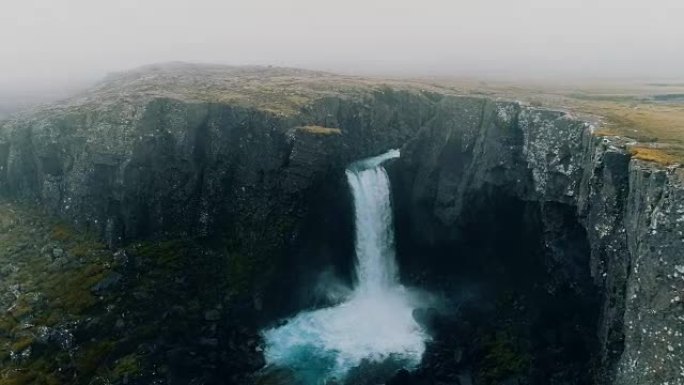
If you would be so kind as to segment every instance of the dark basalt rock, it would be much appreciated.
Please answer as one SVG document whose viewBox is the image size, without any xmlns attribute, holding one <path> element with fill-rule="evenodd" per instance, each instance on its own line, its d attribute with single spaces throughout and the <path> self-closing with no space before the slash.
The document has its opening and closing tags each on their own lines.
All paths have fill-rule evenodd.
<svg viewBox="0 0 684 385">
<path fill-rule="evenodd" d="M 676 368 L 683 362 L 674 345 L 681 344 L 681 312 L 675 292 L 683 283 L 673 269 L 684 257 L 681 231 L 684 193 L 684 174 L 678 166 L 667 168 L 630 158 L 625 149 L 626 139 L 593 137 L 590 125 L 563 113 L 522 107 L 512 104 L 482 101 L 478 108 L 463 103 L 441 111 L 453 124 L 425 128 L 402 148 L 402 157 L 391 165 L 391 177 L 396 200 L 399 247 L 402 267 L 415 263 L 416 249 L 429 250 L 449 249 L 449 253 L 435 252 L 447 259 L 446 263 L 464 269 L 469 262 L 467 241 L 477 235 L 468 230 L 477 222 L 486 225 L 480 244 L 488 244 L 494 247 L 518 227 L 539 226 L 542 256 L 536 266 L 545 266 L 542 275 L 503 266 L 499 270 L 543 283 L 552 294 L 564 286 L 578 298 L 599 299 L 597 329 L 599 338 L 593 379 L 598 383 L 638 384 L 662 381 L 666 378 L 673 384 L 683 380 Z M 529 214 L 507 212 L 510 203 L 486 217 L 487 208 L 495 207 L 502 199 L 506 202 L 527 202 L 538 205 L 532 210 L 537 219 L 525 219 Z M 521 256 L 512 263 L 524 266 L 523 254 L 510 247 L 493 254 Z M 512 217 L 523 219 L 502 228 L 493 224 Z M 487 255 L 488 249 L 479 248 L 475 254 Z"/>
<path fill-rule="evenodd" d="M 414 373 L 398 372 L 391 381 L 433 381 L 428 372 L 450 383 L 520 382 L 520 374 L 533 383 L 548 373 L 537 371 L 541 364 L 559 373 L 558 384 L 590 365 L 592 380 L 602 384 L 681 383 L 684 272 L 684 171 L 630 159 L 624 139 L 593 137 L 591 124 L 563 113 L 492 100 L 379 87 L 363 93 L 330 95 L 315 99 L 289 115 L 246 105 L 189 100 L 181 97 L 111 98 L 92 104 L 74 102 L 9 121 L 0 126 L 0 192 L 13 198 L 37 203 L 81 229 L 95 232 L 110 246 L 128 250 L 140 240 L 174 238 L 198 240 L 212 246 L 212 266 L 226 273 L 225 293 L 213 293 L 211 304 L 180 304 L 191 325 L 203 325 L 185 335 L 172 329 L 150 356 L 175 365 L 167 375 L 168 383 L 244 383 L 262 364 L 255 327 L 316 302 L 310 295 L 319 272 L 332 265 L 336 274 L 349 282 L 352 229 L 343 169 L 350 161 L 401 146 L 402 157 L 388 164 L 395 202 L 400 263 L 406 282 L 434 289 L 452 300 L 437 314 L 417 314 L 439 337 L 429 349 L 423 368 Z M 509 284 L 517 291 L 503 302 L 508 307 L 486 325 L 499 331 L 512 321 L 525 327 L 500 335 L 475 330 L 467 323 L 502 309 L 493 303 L 468 309 L 465 286 L 476 292 L 504 294 L 500 289 Z M 135 252 L 121 251 L 111 258 L 124 261 L 121 280 L 106 277 L 92 290 L 109 293 L 138 275 Z M 567 339 L 580 333 L 590 337 L 577 349 L 596 344 L 575 368 Z M 456 280 L 456 264 L 492 286 Z M 129 294 L 133 301 L 154 304 L 154 293 L 143 287 Z M 562 357 L 563 365 L 529 363 L 528 354 L 541 356 Z M 179 265 L 170 248 L 145 258 Z M 582 309 L 576 321 L 560 306 L 554 306 L 553 299 Z M 182 277 L 171 282 L 175 294 L 193 288 Z M 203 314 L 218 303 L 225 304 L 219 318 Z M 201 286 L 204 272 L 193 272 L 192 283 Z M 311 125 L 340 130 L 306 130 Z M 555 346 L 566 346 L 564 352 L 549 352 Z M 234 314 L 235 324 L 222 324 Z M 398 369 L 387 367 L 386 378 Z M 477 377 L 485 366 L 488 377 Z M 244 349 L 244 359 L 232 359 Z M 214 331 L 208 324 L 224 325 Z M 540 335 L 528 335 L 536 327 Z"/>
</svg>

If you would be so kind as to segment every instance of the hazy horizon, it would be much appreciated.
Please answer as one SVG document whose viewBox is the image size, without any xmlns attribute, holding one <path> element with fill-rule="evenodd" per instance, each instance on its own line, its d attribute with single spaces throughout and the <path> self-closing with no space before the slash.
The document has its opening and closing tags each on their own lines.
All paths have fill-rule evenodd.
<svg viewBox="0 0 684 385">
<path fill-rule="evenodd" d="M 0 5 L 0 34 L 6 38 L 2 45 L 3 58 L 0 63 L 0 94 L 32 95 L 79 88 L 111 72 L 121 71 L 147 64 L 174 61 L 239 65 L 274 65 L 362 75 L 475 77 L 502 79 L 579 79 L 596 78 L 683 79 L 684 62 L 684 3 L 677 0 L 524 0 L 513 2 L 509 0 L 422 0 L 351 0 L 336 2 L 316 0 L 261 0 L 241 1 L 201 0 L 123 0 L 112 2 L 85 0 L 9 0 Z"/>
</svg>

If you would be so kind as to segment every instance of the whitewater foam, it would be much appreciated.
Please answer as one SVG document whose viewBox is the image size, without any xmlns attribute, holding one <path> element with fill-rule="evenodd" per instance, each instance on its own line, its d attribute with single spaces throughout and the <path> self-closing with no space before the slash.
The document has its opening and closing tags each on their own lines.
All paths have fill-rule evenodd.
<svg viewBox="0 0 684 385">
<path fill-rule="evenodd" d="M 311 384 L 322 383 L 331 378 L 341 378 L 364 360 L 381 361 L 391 357 L 409 366 L 418 365 L 424 352 L 427 336 L 411 315 L 416 304 L 411 292 L 399 284 L 394 251 L 393 223 L 389 179 L 382 163 L 387 160 L 399 156 L 399 150 L 393 150 L 379 156 L 353 163 L 345 172 L 354 198 L 355 214 L 356 284 L 348 301 L 333 307 L 303 312 L 290 319 L 282 326 L 263 331 L 266 343 L 265 356 L 268 365 L 291 368 L 305 382 Z"/>
</svg>

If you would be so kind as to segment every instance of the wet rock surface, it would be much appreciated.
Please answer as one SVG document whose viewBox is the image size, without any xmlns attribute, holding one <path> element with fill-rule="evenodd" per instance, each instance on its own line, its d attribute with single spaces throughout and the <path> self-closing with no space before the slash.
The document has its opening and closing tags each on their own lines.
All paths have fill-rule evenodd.
<svg viewBox="0 0 684 385">
<path fill-rule="evenodd" d="M 467 241 L 473 234 L 467 230 L 474 223 L 487 223 L 491 226 L 484 243 L 495 244 L 507 239 L 506 232 L 515 233 L 515 226 L 510 226 L 498 236 L 496 223 L 511 217 L 525 218 L 528 214 L 507 212 L 503 207 L 486 219 L 486 211 L 472 211 L 472 206 L 495 207 L 498 201 L 509 199 L 536 204 L 536 219 L 518 221 L 518 226 L 540 225 L 541 257 L 538 264 L 543 270 L 543 279 L 528 271 L 515 271 L 515 266 L 507 268 L 508 273 L 527 277 L 554 290 L 566 286 L 574 298 L 597 298 L 600 302 L 594 310 L 598 316 L 595 328 L 597 343 L 591 360 L 593 369 L 592 380 L 598 383 L 632 384 L 666 382 L 679 385 L 684 382 L 681 372 L 682 356 L 676 354 L 676 345 L 681 344 L 682 316 L 677 297 L 682 288 L 674 267 L 684 259 L 684 240 L 678 218 L 684 192 L 684 173 L 679 166 L 667 167 L 630 158 L 627 149 L 630 141 L 617 137 L 594 137 L 591 125 L 560 112 L 525 108 L 513 104 L 482 101 L 479 108 L 466 105 L 455 106 L 446 113 L 457 123 L 451 126 L 424 129 L 402 149 L 403 155 L 394 165 L 392 177 L 398 203 L 399 240 L 404 240 L 404 264 L 410 264 L 418 249 L 435 250 L 433 263 L 453 272 L 479 260 L 488 250 L 477 249 L 475 256 L 468 252 Z M 508 251 L 502 250 L 494 261 L 500 265 L 506 254 L 521 255 L 514 247 Z"/>
<path fill-rule="evenodd" d="M 0 208 L 3 230 L 0 234 L 0 263 L 3 267 L 0 289 L 0 363 L 2 384 L 131 384 L 244 383 L 249 375 L 263 366 L 260 350 L 260 340 L 253 317 L 256 311 L 239 285 L 226 283 L 225 277 L 231 277 L 230 269 L 217 263 L 225 251 L 213 247 L 201 239 L 178 241 L 152 241 L 133 243 L 114 251 L 99 243 L 95 235 L 84 234 L 44 212 L 20 203 L 1 201 Z M 40 251 L 62 249 L 62 254 L 51 263 L 53 254 Z M 61 259 L 67 261 L 56 269 L 53 264 Z"/>
<path fill-rule="evenodd" d="M 628 139 L 592 136 L 592 125 L 564 113 L 485 99 L 379 87 L 348 94 L 330 93 L 286 114 L 251 106 L 162 95 L 141 97 L 134 95 L 75 101 L 11 120 L 0 126 L 0 193 L 24 203 L 3 203 L 0 218 L 0 347 L 1 383 L 99 383 L 134 384 L 289 383 L 287 371 L 264 372 L 258 326 L 301 308 L 323 303 L 311 299 L 320 272 L 333 265 L 333 274 L 350 281 L 350 200 L 343 181 L 343 167 L 350 161 L 401 146 L 403 157 L 388 164 L 395 198 L 400 265 L 406 282 L 447 298 L 445 308 L 421 309 L 415 316 L 436 335 L 420 368 L 410 373 L 390 364 L 360 366 L 354 378 L 372 380 L 376 373 L 393 384 L 682 383 L 684 312 L 684 173 L 680 167 L 666 167 L 629 158 Z"/>
</svg>

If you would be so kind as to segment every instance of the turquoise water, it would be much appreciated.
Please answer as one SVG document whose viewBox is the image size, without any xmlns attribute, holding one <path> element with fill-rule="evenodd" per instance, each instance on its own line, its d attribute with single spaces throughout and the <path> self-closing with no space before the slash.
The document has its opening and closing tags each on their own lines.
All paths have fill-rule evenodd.
<svg viewBox="0 0 684 385">
<path fill-rule="evenodd" d="M 418 302 L 411 291 L 399 284 L 395 256 L 393 226 L 389 179 L 382 163 L 387 160 L 399 156 L 399 150 L 393 150 L 379 156 L 353 163 L 346 171 L 347 179 L 354 198 L 355 220 L 356 282 L 351 296 L 340 305 L 301 313 L 290 319 L 284 325 L 263 331 L 266 344 L 265 356 L 268 365 L 289 368 L 306 384 L 322 384 L 332 378 L 342 379 L 351 368 L 358 366 L 363 360 L 380 361 L 391 358 L 403 362 L 408 366 L 418 365 L 424 352 L 427 336 L 411 315 Z"/>
</svg>

